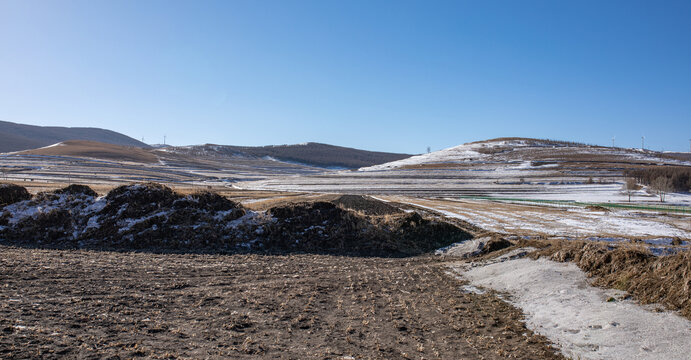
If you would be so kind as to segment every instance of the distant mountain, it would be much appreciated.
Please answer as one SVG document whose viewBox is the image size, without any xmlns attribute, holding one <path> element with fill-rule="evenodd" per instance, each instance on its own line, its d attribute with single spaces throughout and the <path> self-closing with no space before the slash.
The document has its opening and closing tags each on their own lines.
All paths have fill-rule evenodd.
<svg viewBox="0 0 691 360">
<path fill-rule="evenodd" d="M 33 149 L 58 143 L 70 140 L 84 140 L 93 141 L 123 146 L 131 146 L 149 149 L 148 145 L 125 135 L 109 130 L 97 128 L 65 127 L 49 127 L 20 124 L 4 121 L 0 121 L 0 152 L 9 152 Z"/>
<path fill-rule="evenodd" d="M 309 143 L 290 145 L 279 145 L 255 147 L 216 145 L 211 144 L 180 147 L 167 147 L 165 151 L 197 156 L 229 157 L 236 156 L 243 156 L 272 159 L 285 162 L 290 162 L 317 167 L 330 168 L 341 168 L 352 169 L 380 164 L 407 158 L 412 155 L 404 154 L 368 151 L 319 143 Z"/>
</svg>

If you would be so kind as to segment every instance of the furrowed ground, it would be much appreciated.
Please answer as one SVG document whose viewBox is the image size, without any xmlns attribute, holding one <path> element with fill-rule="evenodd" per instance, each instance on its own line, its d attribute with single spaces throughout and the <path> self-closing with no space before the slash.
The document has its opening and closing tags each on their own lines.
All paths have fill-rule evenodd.
<svg viewBox="0 0 691 360">
<path fill-rule="evenodd" d="M 319 255 L 195 255 L 105 252 L 76 250 L 37 250 L 2 246 L 0 262 L 0 358 L 225 358 L 337 359 L 342 358 L 476 358 L 480 359 L 517 358 L 560 358 L 545 340 L 525 328 L 521 312 L 491 294 L 468 294 L 458 290 L 463 283 L 447 273 L 447 266 L 436 258 L 420 257 L 394 259 Z"/>
</svg>

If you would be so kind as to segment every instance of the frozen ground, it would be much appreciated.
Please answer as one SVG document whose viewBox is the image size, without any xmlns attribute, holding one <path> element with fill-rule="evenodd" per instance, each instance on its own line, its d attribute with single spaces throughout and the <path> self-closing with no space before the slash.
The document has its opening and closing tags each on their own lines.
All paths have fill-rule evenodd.
<svg viewBox="0 0 691 360">
<path fill-rule="evenodd" d="M 454 270 L 474 286 L 491 289 L 509 294 L 508 301 L 524 311 L 528 328 L 548 338 L 558 346 L 565 356 L 577 359 L 688 359 L 691 346 L 691 321 L 669 312 L 655 312 L 622 298 L 621 293 L 613 290 L 605 290 L 590 286 L 584 273 L 573 263 L 558 263 L 544 259 L 532 260 L 524 258 L 514 259 L 504 258 L 497 261 L 470 266 L 464 263 L 453 266 Z"/>
<path fill-rule="evenodd" d="M 654 165 L 690 166 L 691 163 L 667 157 L 663 154 L 637 149 L 606 148 L 527 139 L 514 139 L 470 143 L 389 163 L 363 168 L 358 171 L 338 171 L 287 177 L 283 176 L 240 182 L 238 186 L 250 189 L 289 191 L 403 195 L 422 197 L 488 196 L 510 198 L 599 202 L 628 202 L 628 195 L 622 191 L 624 171 Z M 638 191 L 630 198 L 633 203 L 654 204 L 660 203 L 658 197 L 645 191 Z M 669 194 L 666 204 L 691 205 L 691 194 Z"/>
<path fill-rule="evenodd" d="M 437 211 L 449 217 L 461 219 L 486 230 L 515 235 L 528 235 L 557 236 L 570 238 L 589 237 L 627 237 L 650 238 L 665 237 L 691 239 L 691 216 L 639 212 L 622 210 L 606 212 L 590 211 L 581 207 L 565 207 L 561 208 L 512 204 L 507 203 L 473 200 L 424 199 L 396 196 L 381 196 L 383 200 L 401 202 Z"/>
<path fill-rule="evenodd" d="M 238 187 L 256 190 L 314 192 L 366 194 L 399 194 L 420 197 L 434 196 L 438 197 L 487 196 L 507 198 L 577 201 L 588 202 L 607 202 L 628 203 L 628 195 L 622 190 L 623 182 L 621 175 L 612 173 L 597 179 L 593 184 L 586 183 L 589 179 L 567 174 L 556 174 L 551 171 L 523 169 L 501 170 L 442 170 L 438 169 L 418 170 L 362 171 L 343 171 L 312 175 L 293 176 L 289 177 L 279 176 L 253 181 L 237 182 Z M 632 194 L 631 201 L 635 204 L 660 205 L 659 197 L 642 190 Z M 691 206 L 691 193 L 667 194 L 665 205 L 684 205 Z"/>
<path fill-rule="evenodd" d="M 36 155 L 0 154 L 0 167 L 3 171 L 0 180 L 15 182 L 27 181 L 34 182 L 84 183 L 91 184 L 119 184 L 137 182 L 157 182 L 171 184 L 186 184 L 200 186 L 226 186 L 237 181 L 248 181 L 288 175 L 318 173 L 324 170 L 316 168 L 260 159 L 240 158 L 229 161 L 225 159 L 197 159 L 161 152 L 160 163 L 146 164 L 136 162 L 105 160 L 79 157 Z"/>
</svg>

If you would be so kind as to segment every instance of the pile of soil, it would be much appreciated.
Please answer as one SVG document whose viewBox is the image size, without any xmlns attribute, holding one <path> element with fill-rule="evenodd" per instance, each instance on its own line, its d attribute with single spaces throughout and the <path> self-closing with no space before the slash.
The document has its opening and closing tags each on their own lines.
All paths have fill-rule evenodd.
<svg viewBox="0 0 691 360">
<path fill-rule="evenodd" d="M 219 195 L 207 192 L 197 193 L 185 196 L 176 193 L 166 186 L 151 183 L 142 185 L 122 186 L 112 190 L 105 198 L 105 205 L 98 215 L 99 225 L 86 230 L 81 237 L 82 244 L 120 248 L 188 250 L 195 249 L 209 251 L 216 248 L 222 251 L 228 251 L 235 245 L 235 241 L 243 238 L 235 229 L 225 225 L 244 216 L 246 212 L 240 204 Z"/>
<path fill-rule="evenodd" d="M 599 286 L 620 289 L 629 293 L 643 304 L 658 303 L 672 310 L 679 310 L 683 316 L 691 319 L 691 252 L 686 251 L 666 256 L 654 256 L 646 249 L 626 246 L 612 247 L 605 244 L 588 242 L 555 242 L 550 246 L 546 247 L 535 253 L 535 256 L 545 256 L 555 261 L 573 261 L 593 279 L 593 284 Z"/>
<path fill-rule="evenodd" d="M 99 195 L 95 191 L 86 185 L 73 184 L 61 189 L 54 191 L 55 194 L 62 194 L 79 195 L 83 195 L 95 197 Z"/>
<path fill-rule="evenodd" d="M 71 186 L 52 192 L 42 192 L 31 198 L 8 205 L 1 209 L 0 218 L 0 239 L 12 242 L 28 242 L 41 245 L 61 243 L 69 238 L 74 238 L 79 228 L 85 227 L 88 221 L 85 215 L 96 209 L 93 205 L 95 197 L 87 194 L 95 193 L 92 189 L 85 190 L 79 187 Z"/>
<path fill-rule="evenodd" d="M 452 224 L 432 219 L 427 219 L 416 213 L 404 214 L 384 218 L 364 216 L 358 213 L 343 209 L 330 202 L 316 202 L 312 203 L 302 203 L 272 208 L 268 212 L 276 221 L 268 227 L 267 241 L 263 244 L 267 250 L 294 250 L 313 253 L 346 253 L 385 256 L 389 255 L 400 256 L 422 254 L 453 243 L 463 241 L 472 237 L 469 233 Z"/>
<path fill-rule="evenodd" d="M 602 206 L 596 205 L 589 205 L 585 207 L 586 210 L 600 212 L 610 212 L 610 210 L 609 209 Z"/>
<path fill-rule="evenodd" d="M 5 206 L 21 201 L 30 199 L 32 197 L 27 190 L 23 187 L 17 185 L 11 184 L 0 184 L 0 209 Z"/>
<path fill-rule="evenodd" d="M 485 243 L 482 249 L 482 254 L 487 254 L 508 248 L 515 245 L 503 237 L 498 236 L 494 236 Z"/>
<path fill-rule="evenodd" d="M 383 201 L 360 195 L 343 195 L 333 201 L 333 203 L 349 210 L 360 211 L 367 215 L 394 215 L 403 213 L 402 210 Z"/>
<path fill-rule="evenodd" d="M 221 253 L 251 252 L 256 251 L 273 253 L 296 252 L 375 256 L 404 256 L 421 254 L 472 237 L 469 233 L 458 227 L 439 219 L 427 219 L 416 213 L 403 213 L 386 216 L 368 216 L 359 211 L 347 210 L 330 202 L 301 203 L 275 207 L 263 212 L 247 210 L 240 204 L 219 195 L 207 192 L 188 195 L 182 195 L 163 185 L 150 183 L 122 186 L 114 189 L 104 197 L 100 197 L 91 189 L 82 185 L 74 185 L 52 192 L 39 194 L 33 198 L 4 207 L 0 215 L 0 242 L 23 246 L 36 246 L 54 248 L 84 248 L 110 250 L 131 250 Z"/>
</svg>

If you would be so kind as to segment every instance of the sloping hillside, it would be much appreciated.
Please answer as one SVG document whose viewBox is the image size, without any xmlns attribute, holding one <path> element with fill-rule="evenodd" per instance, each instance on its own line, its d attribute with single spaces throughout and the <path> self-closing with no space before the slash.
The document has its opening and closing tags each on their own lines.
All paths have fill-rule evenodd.
<svg viewBox="0 0 691 360">
<path fill-rule="evenodd" d="M 361 169 L 365 171 L 395 169 L 450 169 L 454 168 L 463 169 L 473 168 L 478 169 L 501 167 L 507 167 L 515 169 L 549 168 L 553 170 L 598 169 L 608 171 L 650 165 L 690 165 L 680 157 L 649 150 L 597 146 L 571 142 L 523 138 L 500 138 L 469 143 L 426 154 L 415 156 L 405 159 Z"/>
<path fill-rule="evenodd" d="M 27 150 L 50 145 L 70 140 L 86 140 L 124 146 L 131 146 L 143 148 L 149 148 L 149 146 L 137 140 L 117 132 L 109 130 L 97 128 L 65 127 L 49 127 L 20 124 L 4 121 L 0 121 L 0 152 L 7 152 Z"/>
<path fill-rule="evenodd" d="M 120 161 L 128 161 L 144 163 L 154 163 L 158 162 L 157 157 L 149 151 L 138 147 L 128 146 L 122 146 L 91 141 L 75 140 L 71 140 L 44 147 L 20 152 L 20 154 L 33 155 L 66 156 L 91 158 Z"/>
<path fill-rule="evenodd" d="M 330 168 L 344 168 L 349 169 L 375 165 L 411 157 L 407 154 L 403 154 L 368 151 L 319 143 L 305 143 L 293 145 L 280 145 L 256 147 L 230 146 L 208 144 L 204 145 L 180 147 L 167 147 L 164 151 L 197 156 L 225 157 L 244 156 L 273 159 L 281 161 L 290 162 L 319 167 Z"/>
<path fill-rule="evenodd" d="M 36 148 L 44 146 L 43 142 L 32 139 L 19 135 L 0 132 L 0 152 L 20 151 L 21 150 Z"/>
<path fill-rule="evenodd" d="M 627 202 L 629 197 L 622 189 L 624 174 L 643 169 L 672 168 L 691 169 L 691 162 L 685 161 L 679 156 L 647 150 L 604 147 L 571 142 L 520 138 L 502 138 L 464 144 L 439 151 L 363 168 L 358 171 L 343 172 L 310 176 L 265 179 L 238 184 L 239 187 L 257 190 L 267 190 L 337 192 L 347 192 L 353 194 L 402 194 L 414 196 L 434 196 L 445 197 L 468 196 L 487 196 L 511 198 L 525 198 L 549 200 L 572 200 L 596 202 L 619 201 Z M 632 199 L 641 203 L 661 201 L 654 191 L 644 187 L 632 194 Z M 679 204 L 691 203 L 691 196 L 684 194 L 667 194 L 666 201 Z"/>
</svg>

